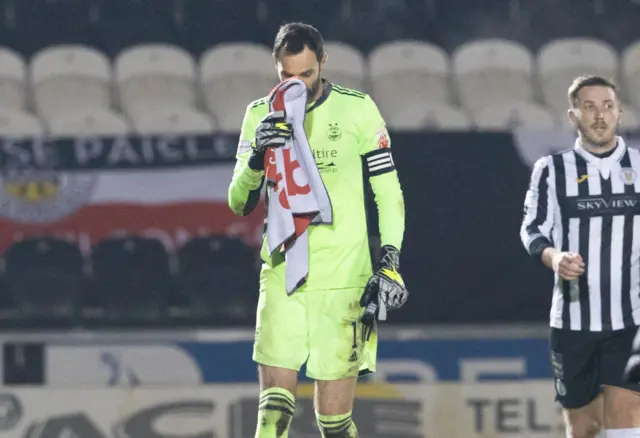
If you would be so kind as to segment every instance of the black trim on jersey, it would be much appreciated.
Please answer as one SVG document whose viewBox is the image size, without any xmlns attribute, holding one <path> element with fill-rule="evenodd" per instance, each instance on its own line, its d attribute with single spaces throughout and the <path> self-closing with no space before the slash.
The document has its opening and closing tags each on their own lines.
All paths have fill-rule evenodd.
<svg viewBox="0 0 640 438">
<path fill-rule="evenodd" d="M 538 199 L 535 219 L 527 226 L 526 230 L 529 235 L 533 235 L 539 233 L 538 229 L 546 220 L 548 212 L 548 193 L 549 189 L 547 180 L 550 173 L 548 164 L 542 171 L 538 184 Z M 543 240 L 547 241 L 546 237 L 542 236 Z"/>
<path fill-rule="evenodd" d="M 625 215 L 622 261 L 623 260 L 621 284 L 622 296 L 622 314 L 625 315 L 624 323 L 625 327 L 630 327 L 635 325 L 632 316 L 631 295 L 623 292 L 631 290 L 631 268 L 630 264 L 624 262 L 631 260 L 633 237 L 633 227 L 634 217 L 631 215 Z M 627 149 L 620 162 L 622 168 L 632 168 L 631 162 L 628 149 Z M 630 196 L 635 196 L 635 189 L 634 185 L 625 185 L 625 195 Z"/>
<path fill-rule="evenodd" d="M 586 272 L 578 278 L 578 284 L 580 292 L 579 296 L 581 317 L 581 328 L 586 328 L 590 327 L 590 301 L 588 283 L 588 275 Z M 590 219 L 581 219 L 578 246 L 578 252 L 582 257 L 586 267 L 588 266 L 589 256 Z M 577 177 L 580 178 L 588 173 L 587 162 L 580 154 L 573 152 L 576 162 Z M 579 197 L 589 196 L 589 188 L 588 179 L 578 184 L 578 193 Z M 566 229 L 562 231 L 565 232 L 568 240 L 568 231 L 570 230 Z M 568 308 L 568 302 L 565 302 L 565 308 Z M 565 215 L 568 221 L 569 215 Z"/>
<path fill-rule="evenodd" d="M 269 102 L 269 98 L 268 97 L 264 97 L 256 101 L 251 105 L 251 109 L 253 109 L 268 103 Z"/>
<path fill-rule="evenodd" d="M 390 149 L 386 148 L 382 149 L 377 149 L 364 154 L 365 161 L 367 166 L 367 170 L 370 177 L 376 176 L 391 172 L 396 169 L 395 167 Z"/>
<path fill-rule="evenodd" d="M 553 162 L 555 173 L 557 197 L 561 204 L 566 197 L 565 170 L 563 156 L 559 154 L 553 156 Z M 568 281 L 559 278 L 559 285 L 563 298 L 564 303 L 570 303 L 570 285 Z M 568 304 L 563 306 L 562 321 L 563 327 L 570 327 L 570 316 Z M 562 226 L 563 234 L 566 236 L 568 228 L 568 219 L 564 214 L 562 217 Z M 568 251 L 568 238 L 564 238 L 562 241 L 561 251 Z"/>
<path fill-rule="evenodd" d="M 250 191 L 244 208 L 242 212 L 242 216 L 246 216 L 250 214 L 255 209 L 258 204 L 260 200 L 261 190 L 264 183 L 264 176 L 259 188 Z"/>
<path fill-rule="evenodd" d="M 319 99 L 318 99 L 307 109 L 306 113 L 308 113 L 315 109 L 325 102 L 328 98 L 330 94 L 333 89 L 333 85 L 325 79 L 322 79 L 322 84 L 323 90 L 322 94 Z"/>
<path fill-rule="evenodd" d="M 611 328 L 612 324 L 611 315 L 611 265 L 612 233 L 613 219 L 612 215 L 602 215 L 602 219 L 600 254 L 600 279 L 601 301 L 602 324 L 603 328 Z M 611 179 L 615 176 L 612 173 L 608 179 L 601 178 L 601 193 L 603 198 L 607 199 L 611 199 L 612 191 Z"/>
<path fill-rule="evenodd" d="M 365 94 L 356 90 L 351 89 L 337 85 L 334 84 L 334 90 L 338 93 L 343 95 L 357 97 L 363 99 L 365 98 Z"/>
</svg>

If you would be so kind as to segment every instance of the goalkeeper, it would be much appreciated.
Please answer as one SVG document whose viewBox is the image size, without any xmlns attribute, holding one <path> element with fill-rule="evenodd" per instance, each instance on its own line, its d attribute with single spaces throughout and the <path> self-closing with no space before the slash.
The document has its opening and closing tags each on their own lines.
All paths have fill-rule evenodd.
<svg viewBox="0 0 640 438">
<path fill-rule="evenodd" d="M 285 288 L 285 266 L 283 254 L 270 255 L 264 241 L 261 252 L 263 263 L 261 274 L 253 359 L 258 363 L 260 387 L 259 414 L 255 438 L 287 437 L 294 410 L 298 371 L 306 363 L 306 375 L 315 381 L 315 406 L 317 422 L 323 437 L 358 437 L 357 431 L 351 417 L 357 377 L 375 371 L 377 340 L 376 321 L 384 318 L 384 311 L 402 307 L 408 295 L 399 271 L 399 258 L 404 229 L 404 201 L 391 153 L 389 136 L 377 107 L 368 95 L 330 83 L 321 76 L 327 58 L 320 33 L 310 25 L 292 22 L 281 27 L 275 39 L 273 56 L 280 81 L 296 76 L 306 83 L 309 101 L 305 123 L 305 129 L 314 157 L 332 204 L 333 224 L 309 227 L 309 275 L 305 284 L 289 296 Z M 229 195 L 230 208 L 238 215 L 249 215 L 258 203 L 264 179 L 264 158 L 266 150 L 283 146 L 293 133 L 282 112 L 270 113 L 268 97 L 252 102 L 245 113 Z M 372 265 L 368 242 L 363 171 L 368 177 L 377 203 L 382 249 L 381 259 Z"/>
</svg>

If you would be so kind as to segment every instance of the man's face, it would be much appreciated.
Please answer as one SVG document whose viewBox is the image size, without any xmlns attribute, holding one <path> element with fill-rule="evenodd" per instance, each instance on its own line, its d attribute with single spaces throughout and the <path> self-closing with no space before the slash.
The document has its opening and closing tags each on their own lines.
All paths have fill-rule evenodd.
<svg viewBox="0 0 640 438">
<path fill-rule="evenodd" d="M 276 61 L 276 67 L 280 81 L 282 81 L 292 77 L 297 76 L 306 84 L 309 94 L 309 100 L 315 100 L 319 95 L 319 91 L 321 87 L 321 72 L 326 60 L 326 54 L 320 63 L 318 62 L 315 53 L 305 46 L 304 50 L 298 54 L 290 55 L 282 54 Z"/>
<path fill-rule="evenodd" d="M 581 89 L 578 94 L 574 109 L 569 110 L 569 116 L 574 125 L 584 140 L 594 147 L 604 147 L 610 145 L 615 142 L 615 138 L 620 119 L 621 109 L 616 94 L 611 88 L 604 86 L 588 86 Z"/>
</svg>

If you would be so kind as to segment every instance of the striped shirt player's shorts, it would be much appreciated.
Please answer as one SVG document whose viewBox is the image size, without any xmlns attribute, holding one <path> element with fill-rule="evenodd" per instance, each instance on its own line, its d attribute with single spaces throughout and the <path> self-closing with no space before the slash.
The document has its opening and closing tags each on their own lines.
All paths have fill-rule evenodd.
<svg viewBox="0 0 640 438">
<path fill-rule="evenodd" d="M 632 344 L 637 331 L 637 327 L 630 327 L 621 330 L 609 331 L 580 331 L 552 328 L 550 335 L 551 364 L 553 368 L 555 383 L 556 399 L 564 408 L 573 409 L 585 406 L 595 399 L 600 394 L 603 385 L 618 387 L 640 392 L 640 385 L 627 383 L 623 379 L 623 373 L 631 352 Z"/>
</svg>

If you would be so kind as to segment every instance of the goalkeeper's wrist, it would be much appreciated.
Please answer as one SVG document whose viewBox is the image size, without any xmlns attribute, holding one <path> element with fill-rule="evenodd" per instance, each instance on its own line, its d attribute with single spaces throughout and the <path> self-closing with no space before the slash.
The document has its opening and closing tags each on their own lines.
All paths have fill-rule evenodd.
<svg viewBox="0 0 640 438">
<path fill-rule="evenodd" d="M 264 161 L 265 159 L 265 151 L 259 152 L 254 149 L 251 154 L 248 160 L 248 165 L 252 170 L 259 171 L 264 171 L 265 165 Z"/>
</svg>

